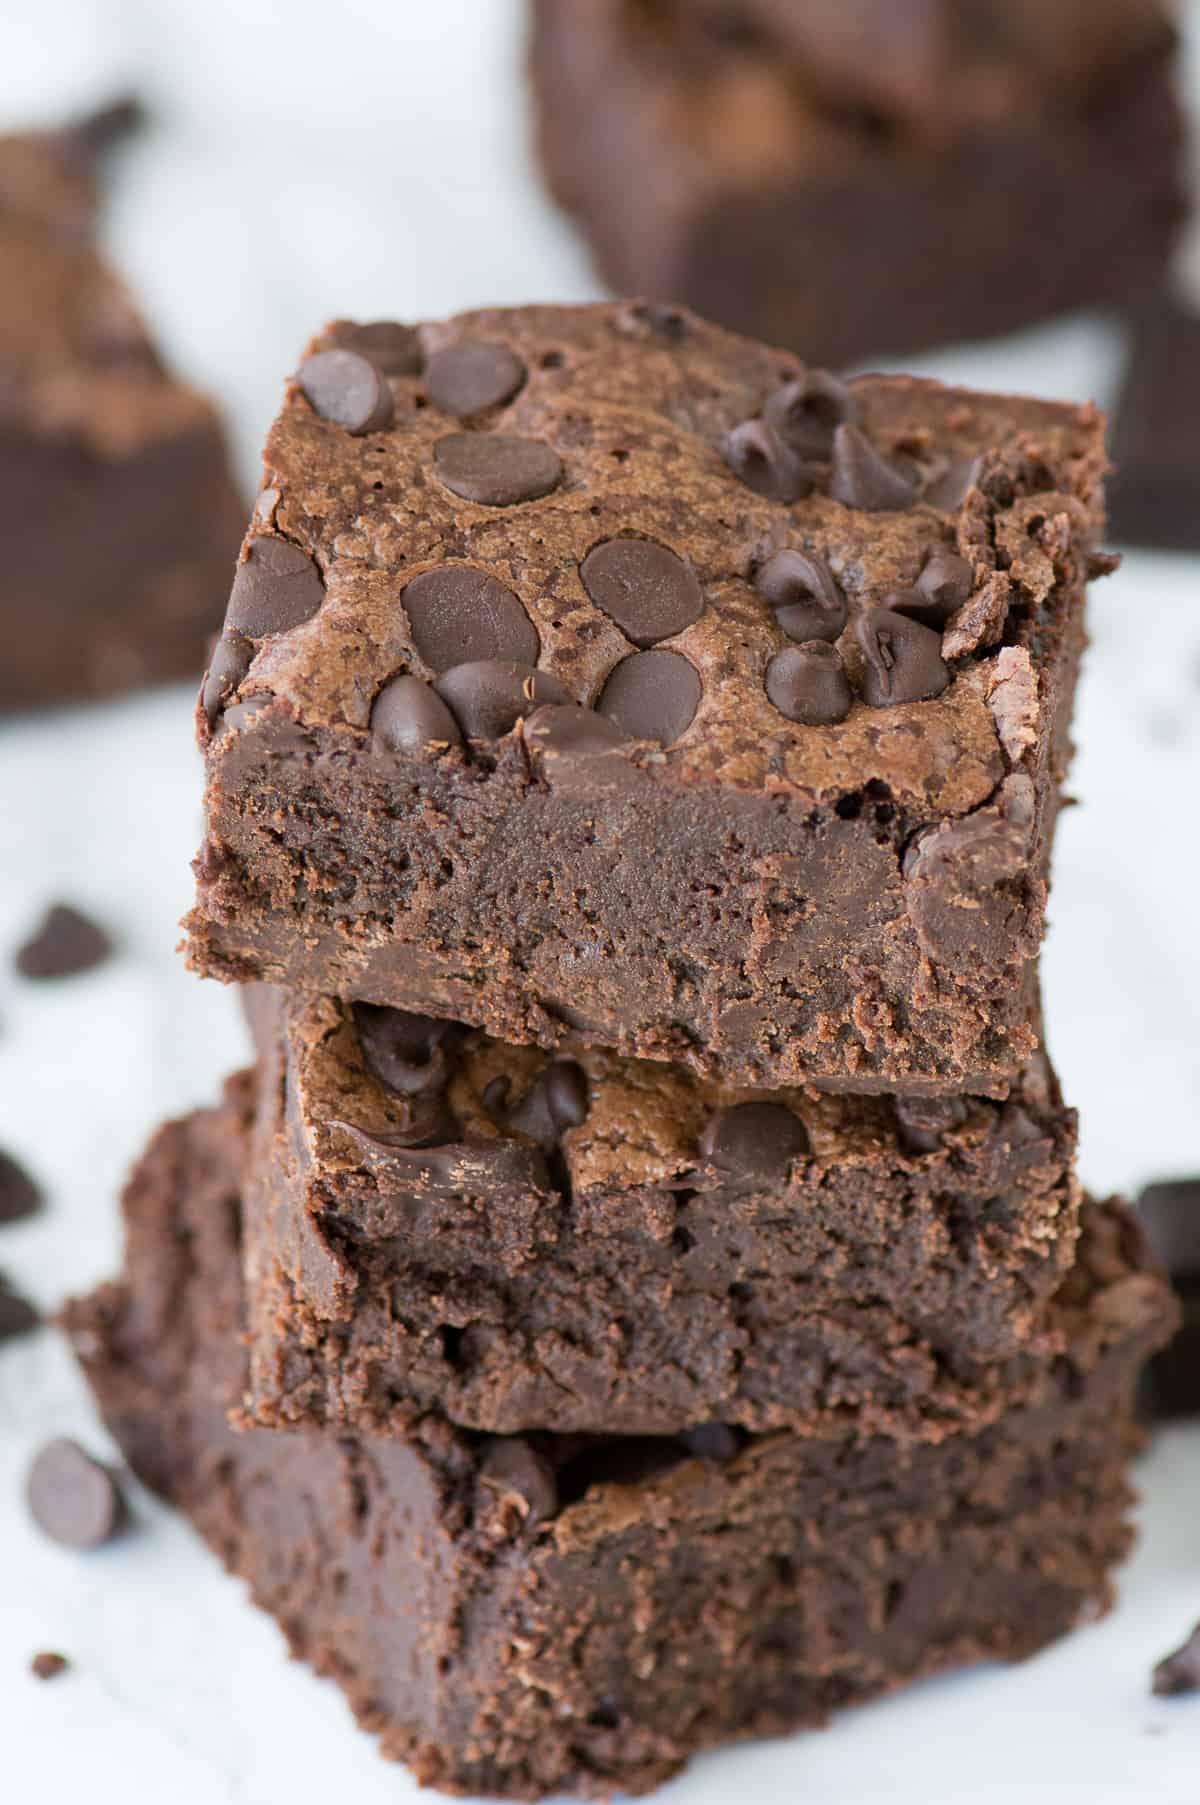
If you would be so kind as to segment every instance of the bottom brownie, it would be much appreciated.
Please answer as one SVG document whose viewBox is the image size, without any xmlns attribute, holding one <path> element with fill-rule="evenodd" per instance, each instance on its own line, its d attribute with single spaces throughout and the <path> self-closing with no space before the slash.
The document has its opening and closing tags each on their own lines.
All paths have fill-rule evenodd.
<svg viewBox="0 0 1200 1805">
<path fill-rule="evenodd" d="M 126 1278 L 67 1308 L 67 1325 L 108 1424 L 141 1478 L 173 1499 L 285 1630 L 294 1652 L 339 1680 L 361 1722 L 424 1781 L 447 1789 L 534 1798 L 565 1787 L 593 1795 L 649 1789 L 708 1744 L 824 1723 L 831 1709 L 879 1695 L 920 1676 L 973 1661 L 1022 1658 L 1109 1602 L 1109 1569 L 1128 1549 L 1130 1402 L 1140 1361 L 1170 1327 L 1171 1303 L 1130 1220 L 1118 1205 L 1088 1208 L 1078 1261 L 1057 1304 L 1069 1344 L 1038 1407 L 1021 1407 L 982 1433 L 904 1449 L 880 1437 L 772 1435 L 751 1439 L 716 1426 L 687 1438 L 484 1437 L 426 1418 L 407 1439 L 231 1429 L 226 1412 L 243 1387 L 240 1189 L 252 1092 L 245 1078 L 231 1083 L 223 1106 L 161 1130 L 126 1190 Z"/>
</svg>

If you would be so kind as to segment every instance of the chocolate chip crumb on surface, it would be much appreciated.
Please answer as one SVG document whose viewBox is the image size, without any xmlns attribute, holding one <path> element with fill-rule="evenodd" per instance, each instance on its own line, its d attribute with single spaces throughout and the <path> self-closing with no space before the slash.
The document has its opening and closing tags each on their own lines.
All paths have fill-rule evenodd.
<svg viewBox="0 0 1200 1805">
<path fill-rule="evenodd" d="M 1200 1694 L 1200 1624 L 1198 1624 L 1185 1643 L 1156 1665 L 1152 1678 L 1152 1690 L 1155 1696 L 1167 1698 Z"/>
<path fill-rule="evenodd" d="M 57 903 L 50 906 L 32 935 L 19 949 L 15 957 L 15 969 L 25 978 L 42 981 L 79 975 L 95 968 L 107 960 L 113 951 L 113 943 L 107 931 L 93 919 L 70 904 Z"/>
<path fill-rule="evenodd" d="M 124 1496 L 115 1474 L 73 1440 L 60 1438 L 47 1443 L 32 1461 L 26 1480 L 26 1499 L 32 1519 L 48 1538 L 66 1547 L 79 1550 L 96 1549 L 113 1538 L 128 1521 Z"/>
<path fill-rule="evenodd" d="M 55 1679 L 68 1671 L 70 1664 L 67 1658 L 60 1653 L 48 1651 L 43 1651 L 34 1655 L 30 1663 L 30 1670 L 34 1677 L 43 1682 Z"/>
</svg>

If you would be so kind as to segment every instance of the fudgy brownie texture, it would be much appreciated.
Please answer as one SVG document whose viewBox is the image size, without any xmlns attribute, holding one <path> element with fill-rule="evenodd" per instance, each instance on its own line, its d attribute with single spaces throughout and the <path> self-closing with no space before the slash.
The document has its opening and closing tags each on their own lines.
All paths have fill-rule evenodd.
<svg viewBox="0 0 1200 1805">
<path fill-rule="evenodd" d="M 1128 356 L 1112 427 L 1113 476 L 1108 487 L 1114 535 L 1126 543 L 1190 551 L 1200 549 L 1200 476 L 1196 475 L 1200 448 L 1200 312 L 1164 291 L 1131 318 Z"/>
<path fill-rule="evenodd" d="M 1011 330 L 1067 309 L 1127 302 L 1155 286 L 1184 217 L 1182 113 L 1174 90 L 1173 34 L 1160 4 L 1037 0 L 1025 5 L 898 4 L 898 0 L 745 0 L 745 5 L 695 6 L 692 0 L 535 0 L 531 63 L 541 160 L 551 191 L 581 227 L 603 276 L 616 291 L 684 301 L 717 320 L 837 366 Z"/>
<path fill-rule="evenodd" d="M 700 1084 L 685 1070 L 589 1050 L 568 1061 L 388 1009 L 256 994 L 254 1014 L 263 1072 L 256 1156 L 247 1185 L 246 1260 L 252 1406 L 265 1424 L 343 1421 L 396 1431 L 429 1410 L 472 1429 L 669 1433 L 719 1420 L 761 1432 L 839 1415 L 861 1431 L 930 1438 L 990 1419 L 1039 1382 L 1061 1327 L 1045 1308 L 1073 1257 L 1078 1223 L 1074 1121 L 1041 1059 L 1032 1063 L 1005 1104 L 966 1098 L 925 1101 L 735 1091 Z"/>
<path fill-rule="evenodd" d="M 0 709 L 21 709 L 59 700 L 101 696 L 140 684 L 193 675 L 203 668 L 206 643 L 217 628 L 244 513 L 229 477 L 221 425 L 212 404 L 168 374 L 126 290 L 95 248 L 96 157 L 116 119 L 106 115 L 73 131 L 0 138 L 0 542 L 0 617 L 7 647 L 0 668 Z"/>
<path fill-rule="evenodd" d="M 176 1502 L 283 1628 L 295 1653 L 338 1680 L 360 1720 L 425 1782 L 450 1790 L 533 1798 L 565 1788 L 592 1795 L 649 1790 L 705 1745 L 822 1724 L 833 1709 L 879 1695 L 926 1674 L 980 1660 L 1022 1658 L 1109 1602 L 1109 1569 L 1128 1549 L 1126 1456 L 1133 1442 L 1128 1405 L 1139 1361 L 1169 1323 L 1170 1300 L 1120 1209 L 1093 1208 L 1060 1303 L 1068 1351 L 1054 1360 L 1044 1397 L 982 1433 L 915 1448 L 847 1437 L 832 1424 L 809 1438 L 784 1434 L 748 1440 L 726 1430 L 696 1440 L 474 1436 L 427 1418 L 406 1438 L 230 1430 L 225 1411 L 244 1384 L 238 1205 L 248 1094 L 234 1090 L 224 1106 L 157 1135 L 126 1193 L 126 1278 L 67 1311 L 67 1324 L 108 1424 L 138 1475 Z"/>
<path fill-rule="evenodd" d="M 1035 1048 L 1035 965 L 1044 925 L 1047 865 L 1083 627 L 1085 580 L 1101 570 L 1103 425 L 1095 410 L 989 396 L 898 378 L 836 379 L 681 313 L 632 305 L 487 311 L 426 328 L 334 326 L 305 360 L 266 443 L 265 481 L 197 717 L 207 757 L 207 831 L 190 929 L 192 962 L 202 971 L 406 1007 L 476 1024 L 510 1043 L 609 1045 L 636 1057 L 687 1061 L 734 1084 L 1003 1093 Z"/>
</svg>

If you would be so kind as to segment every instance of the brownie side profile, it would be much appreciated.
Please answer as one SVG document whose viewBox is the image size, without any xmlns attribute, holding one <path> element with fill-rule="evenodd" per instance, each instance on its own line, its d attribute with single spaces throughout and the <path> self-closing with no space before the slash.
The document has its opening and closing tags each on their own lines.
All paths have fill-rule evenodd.
<svg viewBox="0 0 1200 1805">
<path fill-rule="evenodd" d="M 485 311 L 390 342 L 404 327 L 336 325 L 305 361 L 266 443 L 265 480 L 197 717 L 207 762 L 207 831 L 190 929 L 192 963 L 204 973 L 374 1001 L 471 1023 L 510 1043 L 607 1045 L 634 1057 L 684 1061 L 731 1084 L 1003 1094 L 1037 1046 L 1035 972 L 1089 575 L 1101 571 L 1103 424 L 1094 410 L 989 396 L 899 378 L 835 379 L 680 313 L 626 305 Z"/>
<path fill-rule="evenodd" d="M 1169 1326 L 1170 1298 L 1119 1207 L 1089 1210 L 1078 1263 L 1059 1297 L 1066 1343 L 1042 1400 L 983 1432 L 913 1449 L 827 1427 L 819 1435 L 745 1438 L 728 1429 L 692 1439 L 471 1436 L 428 1418 L 403 1439 L 231 1430 L 225 1413 L 244 1385 L 238 1215 L 251 1094 L 235 1083 L 224 1104 L 156 1135 L 126 1192 L 126 1278 L 67 1308 L 66 1323 L 108 1424 L 138 1476 L 176 1503 L 284 1630 L 295 1653 L 338 1680 L 361 1722 L 425 1782 L 453 1791 L 536 1798 L 564 1788 L 592 1796 L 645 1791 L 674 1774 L 697 1750 L 728 1740 L 824 1724 L 832 1710 L 882 1694 L 921 1676 L 978 1661 L 1021 1659 L 1109 1603 L 1109 1571 L 1130 1545 L 1126 1459 L 1135 1441 L 1128 1409 L 1139 1362 Z"/>
<path fill-rule="evenodd" d="M 541 163 L 550 191 L 582 230 L 602 276 L 615 291 L 682 301 L 726 326 L 794 347 L 801 355 L 839 367 L 1015 330 L 1069 309 L 1127 304 L 1154 289 L 1185 217 L 1182 114 L 1175 90 L 1174 36 L 1162 6 L 1131 0 L 1099 8 L 1048 0 L 1017 8 L 868 0 L 797 5 L 784 0 L 750 0 L 738 7 L 693 6 L 692 0 L 537 0 L 530 61 Z"/>
<path fill-rule="evenodd" d="M 804 1427 L 829 1412 L 868 1430 L 928 1438 L 989 1419 L 1039 1378 L 1058 1332 L 1045 1307 L 1073 1259 L 1078 1221 L 1074 1120 L 1043 1061 L 1033 1062 L 1004 1104 L 982 1099 L 909 1100 L 734 1091 L 700 1084 L 685 1070 L 588 1051 L 569 1061 L 386 1009 L 258 994 L 253 1011 L 262 1060 L 262 1106 L 244 1222 L 252 1409 L 263 1424 L 337 1422 L 396 1431 L 431 1410 L 469 1429 L 671 1433 L 719 1419 L 754 1431 Z"/>
<path fill-rule="evenodd" d="M 0 710 L 19 710 L 64 700 L 80 700 L 199 673 L 219 618 L 244 514 L 230 477 L 222 427 L 211 403 L 170 376 L 125 288 L 94 246 L 98 180 L 84 130 L 0 138 L 0 538 L 4 544 L 0 607 L 7 648 L 0 674 Z"/>
</svg>

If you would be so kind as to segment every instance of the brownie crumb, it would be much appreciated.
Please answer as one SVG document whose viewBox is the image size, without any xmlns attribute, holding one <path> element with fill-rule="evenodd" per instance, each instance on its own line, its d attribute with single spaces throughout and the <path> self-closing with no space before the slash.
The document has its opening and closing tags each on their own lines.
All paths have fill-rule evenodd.
<svg viewBox="0 0 1200 1805">
<path fill-rule="evenodd" d="M 39 1312 L 33 1304 L 13 1288 L 4 1274 L 0 1272 L 0 1344 L 33 1331 L 40 1322 Z"/>
<path fill-rule="evenodd" d="M 42 1447 L 30 1469 L 26 1486 L 27 1503 L 33 1520 L 49 1538 L 70 1549 L 89 1550 L 103 1545 L 120 1530 L 126 1519 L 125 1501 L 115 1474 L 71 1439 L 59 1438 Z"/>
<path fill-rule="evenodd" d="M 1200 1693 L 1200 1624 L 1196 1625 L 1190 1636 L 1182 1646 L 1158 1663 L 1154 1670 L 1151 1690 L 1157 1697 L 1174 1697 Z"/>
<path fill-rule="evenodd" d="M 0 1226 L 23 1219 L 37 1212 L 43 1200 L 40 1188 L 23 1166 L 11 1155 L 0 1149 Z"/>
<path fill-rule="evenodd" d="M 80 974 L 90 970 L 104 962 L 112 952 L 112 942 L 106 931 L 86 915 L 67 904 L 56 903 L 49 907 L 35 932 L 18 951 L 15 961 L 17 971 L 24 977 L 35 980 L 52 979 Z"/>
<path fill-rule="evenodd" d="M 33 1675 L 41 1681 L 53 1680 L 68 1670 L 70 1663 L 62 1654 L 50 1651 L 41 1651 L 32 1658 L 30 1669 Z"/>
</svg>

